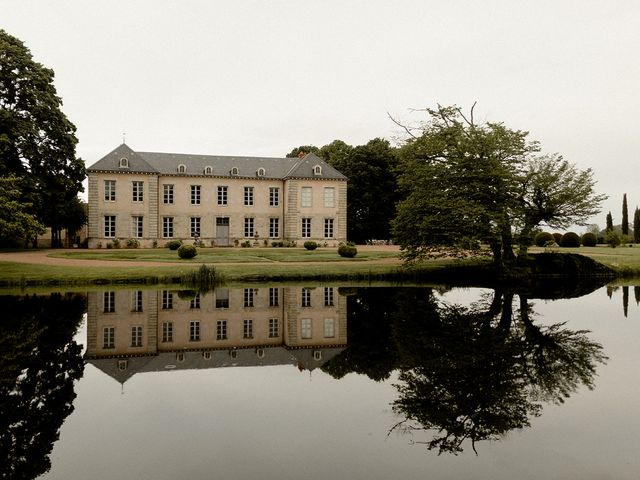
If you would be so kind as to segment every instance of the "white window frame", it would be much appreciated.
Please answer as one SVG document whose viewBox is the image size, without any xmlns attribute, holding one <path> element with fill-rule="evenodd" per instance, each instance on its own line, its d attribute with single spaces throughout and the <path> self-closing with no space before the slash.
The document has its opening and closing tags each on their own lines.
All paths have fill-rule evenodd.
<svg viewBox="0 0 640 480">
<path fill-rule="evenodd" d="M 255 306 L 255 289 L 251 288 L 247 288 L 243 289 L 243 304 L 244 308 L 251 308 Z"/>
<path fill-rule="evenodd" d="M 111 349 L 115 348 L 115 327 L 111 326 L 103 327 L 103 349 Z"/>
<path fill-rule="evenodd" d="M 142 181 L 132 181 L 132 201 L 136 203 L 142 203 L 144 200 L 144 182 Z"/>
<path fill-rule="evenodd" d="M 115 313 L 115 291 L 104 291 L 103 294 L 103 313 Z"/>
<path fill-rule="evenodd" d="M 324 187 L 324 196 L 323 194 L 324 206 L 326 208 L 334 208 L 335 206 L 335 187 Z"/>
<path fill-rule="evenodd" d="M 228 340 L 227 320 L 217 320 L 216 323 L 216 340 Z"/>
<path fill-rule="evenodd" d="M 173 341 L 173 322 L 163 322 L 162 327 L 162 343 L 172 343 Z"/>
<path fill-rule="evenodd" d="M 169 310 L 173 309 L 173 293 L 168 291 L 169 290 L 163 290 L 162 293 L 162 310 Z"/>
<path fill-rule="evenodd" d="M 271 307 L 275 307 L 279 306 L 279 288 L 277 287 L 269 287 L 269 306 Z"/>
<path fill-rule="evenodd" d="M 192 342 L 200 341 L 201 337 L 200 336 L 201 332 L 200 327 L 200 321 L 190 321 L 189 324 L 189 341 Z"/>
<path fill-rule="evenodd" d="M 201 229 L 201 217 L 190 217 L 190 234 L 191 238 L 200 237 Z"/>
<path fill-rule="evenodd" d="M 310 217 L 304 217 L 302 218 L 301 219 L 301 238 L 311 238 L 311 228 L 312 222 Z"/>
<path fill-rule="evenodd" d="M 312 319 L 310 318 L 302 318 L 300 321 L 300 338 L 303 339 L 311 339 L 312 337 Z"/>
<path fill-rule="evenodd" d="M 308 186 L 302 186 L 301 189 L 300 203 L 301 207 L 306 208 L 312 207 L 313 201 L 312 199 L 313 197 L 312 187 Z"/>
<path fill-rule="evenodd" d="M 280 229 L 279 224 L 279 218 L 277 217 L 273 217 L 269 218 L 269 238 L 278 238 L 280 237 L 279 232 Z"/>
<path fill-rule="evenodd" d="M 142 216 L 135 215 L 131 217 L 132 219 L 132 230 L 131 232 L 132 238 L 142 238 L 143 236 L 144 217 Z"/>
<path fill-rule="evenodd" d="M 311 289 L 307 288 L 302 288 L 301 291 L 301 307 L 311 307 Z"/>
<path fill-rule="evenodd" d="M 334 306 L 334 288 L 332 287 L 324 287 L 324 306 Z"/>
<path fill-rule="evenodd" d="M 243 322 L 243 339 L 253 339 L 253 320 L 251 319 L 244 319 Z"/>
<path fill-rule="evenodd" d="M 334 218 L 325 218 L 324 221 L 324 238 L 334 238 Z"/>
<path fill-rule="evenodd" d="M 104 180 L 104 201 L 109 202 L 116 202 L 116 180 Z"/>
<path fill-rule="evenodd" d="M 255 218 L 253 217 L 244 217 L 244 238 L 254 238 L 255 234 Z"/>
<path fill-rule="evenodd" d="M 190 185 L 190 199 L 191 205 L 200 205 L 201 203 L 201 185 Z"/>
<path fill-rule="evenodd" d="M 269 327 L 268 334 L 269 338 L 278 338 L 279 336 L 279 319 L 277 318 L 270 318 L 269 321 Z"/>
<path fill-rule="evenodd" d="M 279 187 L 269 187 L 269 206 L 272 207 L 278 207 L 280 202 Z"/>
<path fill-rule="evenodd" d="M 170 204 L 174 204 L 174 185 L 172 184 L 164 184 L 163 187 L 163 204 L 170 205 Z"/>
<path fill-rule="evenodd" d="M 116 215 L 105 215 L 103 219 L 104 223 L 104 238 L 116 238 Z"/>
<path fill-rule="evenodd" d="M 333 318 L 325 318 L 323 328 L 324 338 L 335 338 L 335 319 Z"/>
<path fill-rule="evenodd" d="M 163 227 L 163 238 L 173 238 L 174 234 L 174 217 L 170 216 L 166 216 L 168 217 L 162 217 Z"/>
<path fill-rule="evenodd" d="M 244 206 L 254 206 L 254 187 L 250 186 L 245 186 L 244 189 Z"/>
<path fill-rule="evenodd" d="M 217 205 L 224 206 L 228 205 L 228 186 L 218 186 L 217 189 Z"/>
<path fill-rule="evenodd" d="M 131 312 L 143 312 L 143 292 L 140 290 L 136 290 L 131 292 Z"/>
<path fill-rule="evenodd" d="M 131 327 L 131 347 L 142 347 L 143 345 L 142 341 L 143 339 L 143 326 L 141 325 L 135 325 Z"/>
</svg>

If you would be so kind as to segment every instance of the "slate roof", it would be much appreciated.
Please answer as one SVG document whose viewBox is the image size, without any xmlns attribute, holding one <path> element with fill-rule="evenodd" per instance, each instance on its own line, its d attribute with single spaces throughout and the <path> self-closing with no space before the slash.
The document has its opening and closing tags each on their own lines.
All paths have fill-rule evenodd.
<svg viewBox="0 0 640 480">
<path fill-rule="evenodd" d="M 281 179 L 296 178 L 312 178 L 346 180 L 346 177 L 315 154 L 310 153 L 301 158 L 244 157 L 238 156 L 224 156 L 146 152 L 135 152 L 127 144 L 122 144 L 89 167 L 87 171 L 109 171 L 158 174 L 165 175 L 244 177 L 257 177 L 259 168 L 264 168 L 264 177 Z M 129 164 L 128 168 L 119 167 L 121 158 L 126 158 Z M 314 175 L 313 168 L 317 165 L 321 166 L 322 175 Z M 183 164 L 186 168 L 185 173 L 179 173 L 177 168 Z M 205 174 L 205 167 L 211 167 L 212 173 Z M 233 168 L 237 168 L 237 174 L 231 174 Z"/>
</svg>

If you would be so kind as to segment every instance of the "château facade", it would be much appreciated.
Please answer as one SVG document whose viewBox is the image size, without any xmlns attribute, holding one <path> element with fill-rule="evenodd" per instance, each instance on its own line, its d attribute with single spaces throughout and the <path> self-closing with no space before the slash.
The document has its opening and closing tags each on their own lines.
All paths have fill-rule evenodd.
<svg viewBox="0 0 640 480">
<path fill-rule="evenodd" d="M 234 246 L 241 242 L 304 241 L 310 240 L 335 245 L 346 240 L 347 178 L 320 158 L 311 153 L 299 158 L 238 157 L 144 152 L 136 152 L 123 144 L 88 168 L 88 248 L 105 246 L 115 240 L 136 239 L 142 247 L 161 246 L 169 240 L 200 240 L 207 246 Z"/>
</svg>

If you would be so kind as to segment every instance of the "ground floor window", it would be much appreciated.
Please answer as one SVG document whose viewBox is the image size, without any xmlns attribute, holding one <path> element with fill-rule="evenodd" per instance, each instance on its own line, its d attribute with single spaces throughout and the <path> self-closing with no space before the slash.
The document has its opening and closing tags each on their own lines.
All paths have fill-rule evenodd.
<svg viewBox="0 0 640 480">
<path fill-rule="evenodd" d="M 325 218 L 324 221 L 324 238 L 333 238 L 334 236 L 334 219 L 332 218 Z"/>
<path fill-rule="evenodd" d="M 301 237 L 304 238 L 310 238 L 311 236 L 311 218 L 302 218 L 301 221 Z"/>
<path fill-rule="evenodd" d="M 272 318 L 270 319 L 269 320 L 269 338 L 275 338 L 279 337 L 279 320 L 276 318 Z"/>
<path fill-rule="evenodd" d="M 218 320 L 216 326 L 216 336 L 217 340 L 226 340 L 227 338 L 227 321 L 225 320 Z"/>
<path fill-rule="evenodd" d="M 201 221 L 200 217 L 191 217 L 190 220 L 190 234 L 191 238 L 200 237 L 200 233 Z"/>
<path fill-rule="evenodd" d="M 143 327 L 139 325 L 135 326 L 131 326 L 131 346 L 134 347 L 142 347 L 142 335 Z"/>
<path fill-rule="evenodd" d="M 301 319 L 301 338 L 304 339 L 311 339 L 312 337 L 312 321 L 309 317 L 305 319 Z"/>
<path fill-rule="evenodd" d="M 163 217 L 163 237 L 166 238 L 172 238 L 174 234 L 174 218 L 172 217 Z"/>
<path fill-rule="evenodd" d="M 142 238 L 143 236 L 143 217 L 141 216 L 133 216 L 132 219 L 132 237 L 135 238 Z"/>
<path fill-rule="evenodd" d="M 280 234 L 279 233 L 279 218 L 270 218 L 269 221 L 269 237 L 272 238 L 279 238 Z"/>
<path fill-rule="evenodd" d="M 252 217 L 245 217 L 244 220 L 244 237 L 247 238 L 253 238 L 254 236 L 254 218 Z"/>
<path fill-rule="evenodd" d="M 200 322 L 198 321 L 191 321 L 189 327 L 189 341 L 199 341 L 200 339 Z"/>
<path fill-rule="evenodd" d="M 104 236 L 108 238 L 114 238 L 116 235 L 116 217 L 111 215 L 105 215 L 104 218 Z"/>
<path fill-rule="evenodd" d="M 108 291 L 103 293 L 103 313 L 111 313 L 115 312 L 115 291 Z"/>
<path fill-rule="evenodd" d="M 246 339 L 252 339 L 253 337 L 253 320 L 249 319 L 245 319 L 243 325 L 243 338 Z"/>
<path fill-rule="evenodd" d="M 110 349 L 115 348 L 115 327 L 105 327 L 103 330 L 103 348 L 107 349 L 108 348 Z"/>
</svg>

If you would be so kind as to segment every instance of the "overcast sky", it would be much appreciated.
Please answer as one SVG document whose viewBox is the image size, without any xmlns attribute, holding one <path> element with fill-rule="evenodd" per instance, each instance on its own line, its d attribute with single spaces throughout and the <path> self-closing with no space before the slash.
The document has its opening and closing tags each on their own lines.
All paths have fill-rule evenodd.
<svg viewBox="0 0 640 480">
<path fill-rule="evenodd" d="M 603 226 L 606 211 L 611 210 L 616 224 L 620 221 L 622 196 L 626 191 L 631 215 L 640 201 L 640 133 L 637 120 L 640 110 L 640 1 L 606 1 L 422 0 L 311 1 L 301 0 L 224 1 L 202 0 L 50 1 L 0 0 L 0 28 L 24 41 L 37 61 L 56 71 L 55 86 L 64 103 L 63 110 L 78 129 L 78 154 L 90 165 L 121 143 L 123 132 L 133 150 L 230 155 L 283 156 L 298 144 L 322 146 L 337 138 L 356 146 L 376 137 L 395 138 L 401 133 L 387 117 L 387 112 L 404 121 L 421 120 L 412 110 L 440 104 L 456 104 L 467 109 L 477 100 L 476 119 L 504 122 L 508 127 L 529 131 L 546 152 L 558 152 L 581 168 L 593 168 L 600 192 L 610 195 L 597 222 Z"/>
</svg>

